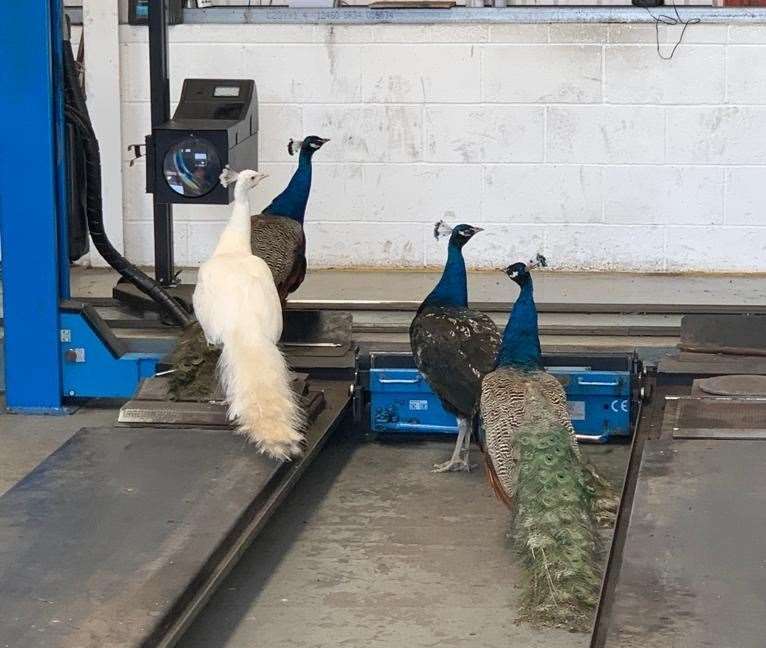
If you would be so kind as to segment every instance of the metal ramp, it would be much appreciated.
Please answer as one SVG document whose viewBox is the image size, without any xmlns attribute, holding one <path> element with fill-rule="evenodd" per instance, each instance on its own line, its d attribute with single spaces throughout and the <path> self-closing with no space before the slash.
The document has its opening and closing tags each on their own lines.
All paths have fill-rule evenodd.
<svg viewBox="0 0 766 648">
<path fill-rule="evenodd" d="M 766 534 L 766 444 L 762 441 L 699 440 L 659 440 L 646 442 L 611 612 L 607 619 L 605 648 L 762 648 L 766 610 L 766 580 L 763 573 L 763 538 Z"/>
<path fill-rule="evenodd" d="M 766 614 L 763 539 L 766 534 L 766 380 L 761 374 L 764 357 L 685 353 L 661 361 L 657 377 L 658 395 L 649 405 L 639 428 L 593 636 L 590 648 L 759 648 L 764 645 L 763 630 Z M 717 321 L 713 332 L 722 331 Z"/>
<path fill-rule="evenodd" d="M 349 382 L 312 380 L 311 387 L 324 393 L 325 405 L 308 431 L 306 452 L 299 460 L 286 464 L 264 458 L 243 440 L 226 429 L 132 428 L 83 429 L 0 499 L 0 616 L 3 620 L 0 644 L 17 648 L 100 648 L 165 647 L 173 645 L 336 427 L 349 406 Z"/>
</svg>

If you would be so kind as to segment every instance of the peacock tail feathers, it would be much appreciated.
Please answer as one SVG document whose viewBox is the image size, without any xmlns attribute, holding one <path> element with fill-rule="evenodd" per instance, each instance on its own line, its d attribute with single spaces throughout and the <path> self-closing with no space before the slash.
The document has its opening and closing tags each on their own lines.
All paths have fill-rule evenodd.
<svg viewBox="0 0 766 648">
<path fill-rule="evenodd" d="M 585 470 L 587 483 L 590 490 L 594 493 L 593 508 L 593 513 L 600 528 L 612 528 L 616 523 L 617 512 L 619 504 L 619 496 L 611 483 L 597 472 L 594 466 L 583 459 L 583 466 Z"/>
<path fill-rule="evenodd" d="M 550 374 L 540 371 L 536 373 L 536 378 L 539 382 L 546 401 L 555 413 L 562 426 L 566 428 L 569 438 L 569 443 L 579 461 L 583 464 L 587 477 L 588 485 L 595 492 L 594 510 L 599 526 L 606 528 L 614 527 L 619 499 L 612 485 L 598 473 L 594 466 L 587 461 L 581 453 L 571 421 L 567 405 L 566 393 L 558 380 Z"/>
<path fill-rule="evenodd" d="M 170 374 L 169 387 L 169 397 L 173 400 L 198 401 L 208 401 L 218 382 L 217 365 L 221 350 L 209 345 L 199 323 L 195 321 L 183 330 L 171 358 L 171 363 L 174 371 Z"/>
<path fill-rule="evenodd" d="M 486 376 L 482 388 L 481 407 L 486 451 L 498 480 L 511 504 L 512 514 L 509 536 L 525 574 L 521 605 L 521 619 L 536 624 L 586 631 L 589 627 L 598 598 L 601 580 L 600 563 L 602 549 L 596 517 L 598 493 L 576 445 L 572 443 L 571 426 L 567 417 L 562 421 L 560 408 L 550 400 L 550 392 L 556 389 L 544 372 L 503 367 Z"/>
</svg>

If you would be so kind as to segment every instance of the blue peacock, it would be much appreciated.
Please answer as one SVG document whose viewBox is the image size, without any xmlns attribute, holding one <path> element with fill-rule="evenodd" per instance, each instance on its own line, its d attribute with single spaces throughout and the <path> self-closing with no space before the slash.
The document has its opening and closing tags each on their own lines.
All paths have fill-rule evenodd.
<svg viewBox="0 0 766 648">
<path fill-rule="evenodd" d="M 612 523 L 617 501 L 609 485 L 583 460 L 569 417 L 565 392 L 556 378 L 544 371 L 541 360 L 537 313 L 530 270 L 546 261 L 539 254 L 537 259 L 529 264 L 517 263 L 508 267 L 505 273 L 521 288 L 502 338 L 496 369 L 483 378 L 480 406 L 483 438 L 490 481 L 497 494 L 510 506 L 512 513 L 510 536 L 526 576 L 522 599 L 522 619 L 533 623 L 584 631 L 588 629 L 598 597 L 601 580 L 601 545 L 598 527 Z"/>
<path fill-rule="evenodd" d="M 312 157 L 329 139 L 310 135 L 301 141 L 291 140 L 288 144 L 288 152 L 292 155 L 297 148 L 299 152 L 298 167 L 284 191 L 280 194 L 258 215 L 254 215 L 251 220 L 251 242 L 253 254 L 264 259 L 272 270 L 279 295 L 284 303 L 288 295 L 296 290 L 304 280 L 306 271 L 304 219 L 311 188 L 312 176 Z"/>
<path fill-rule="evenodd" d="M 451 458 L 446 462 L 434 466 L 434 472 L 470 471 L 469 450 L 478 410 L 482 376 L 494 368 L 495 360 L 500 343 L 500 334 L 494 322 L 485 314 L 468 308 L 466 269 L 462 248 L 481 228 L 463 224 L 451 228 L 441 221 L 435 225 L 434 234 L 436 239 L 449 234 L 448 256 L 441 278 L 435 287 L 422 303 L 410 327 L 410 340 L 416 365 L 441 401 L 445 409 L 457 416 L 459 431 L 458 438 Z"/>
<path fill-rule="evenodd" d="M 306 240 L 303 225 L 311 189 L 313 156 L 329 139 L 313 135 L 300 140 L 289 140 L 288 151 L 292 156 L 298 150 L 298 166 L 286 188 L 259 214 L 251 217 L 251 240 L 252 254 L 265 260 L 271 271 L 283 306 L 289 294 L 297 290 L 305 278 L 306 268 Z M 169 384 L 169 397 L 178 400 L 209 400 L 216 384 L 216 366 L 220 353 L 216 348 L 210 348 L 198 323 L 194 322 L 183 330 L 171 359 L 173 369 Z"/>
</svg>

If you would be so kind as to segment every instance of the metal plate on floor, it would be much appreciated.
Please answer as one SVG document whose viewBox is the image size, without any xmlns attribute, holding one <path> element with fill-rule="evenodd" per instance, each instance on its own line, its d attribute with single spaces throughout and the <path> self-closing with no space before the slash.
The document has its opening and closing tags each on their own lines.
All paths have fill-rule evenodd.
<svg viewBox="0 0 766 648">
<path fill-rule="evenodd" d="M 676 440 L 646 442 L 611 612 L 605 622 L 608 628 L 603 648 L 762 648 L 766 607 L 763 540 L 766 533 L 766 444 L 758 441 Z"/>
<path fill-rule="evenodd" d="M 349 405 L 348 383 L 317 383 L 327 396 L 328 405 L 308 431 L 305 456 L 287 465 L 264 458 L 241 438 L 225 430 L 197 429 L 107 428 L 82 430 L 0 499 L 0 644 L 20 648 L 123 648 L 172 645 L 324 443 Z"/>
<path fill-rule="evenodd" d="M 156 376 L 142 381 L 134 398 L 123 405 L 120 409 L 117 421 L 119 425 L 140 425 L 190 427 L 211 427 L 229 428 L 228 411 L 220 385 L 216 382 L 213 392 L 204 400 L 169 400 L 169 376 Z M 308 374 L 292 374 L 291 387 L 298 397 L 301 408 L 305 414 L 305 419 L 309 424 L 314 421 L 326 404 L 322 390 L 311 389 Z"/>
<path fill-rule="evenodd" d="M 661 359 L 658 365 L 658 372 L 665 374 L 682 374 L 696 376 L 717 376 L 727 374 L 766 374 L 766 357 L 760 356 L 725 355 L 721 354 L 681 352 L 667 355 Z"/>
<path fill-rule="evenodd" d="M 685 315 L 682 320 L 679 348 L 686 351 L 717 353 L 728 353 L 742 355 L 766 355 L 766 317 L 762 314 L 742 314 L 697 314 Z"/>
<path fill-rule="evenodd" d="M 694 397 L 674 396 L 667 399 L 663 423 L 662 436 L 666 438 L 729 439 L 735 440 L 750 439 L 766 439 L 766 398 Z"/>
<path fill-rule="evenodd" d="M 693 393 L 697 390 L 703 394 L 718 396 L 741 397 L 762 397 L 766 398 L 766 376 L 760 375 L 727 375 L 725 376 L 718 376 L 694 381 L 693 388 Z"/>
</svg>

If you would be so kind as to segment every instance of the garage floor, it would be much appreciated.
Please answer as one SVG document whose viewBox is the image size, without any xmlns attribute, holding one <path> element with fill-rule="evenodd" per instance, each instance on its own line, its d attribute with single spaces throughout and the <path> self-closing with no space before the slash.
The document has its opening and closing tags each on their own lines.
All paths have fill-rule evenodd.
<svg viewBox="0 0 766 648">
<path fill-rule="evenodd" d="M 351 424 L 344 425 L 321 453 L 181 641 L 181 648 L 318 648 L 336 646 L 386 648 L 440 646 L 510 648 L 585 648 L 587 635 L 536 629 L 514 623 L 519 576 L 504 538 L 509 513 L 491 495 L 481 467 L 469 474 L 431 474 L 431 465 L 448 457 L 452 444 L 450 440 L 394 442 L 360 438 Z M 81 427 L 112 424 L 117 414 L 116 408 L 84 408 L 70 417 L 35 417 L 0 415 L 0 493 L 6 490 Z M 589 447 L 602 471 L 621 476 L 627 456 L 627 446 Z"/>
<path fill-rule="evenodd" d="M 537 629 L 514 623 L 519 575 L 505 540 L 509 512 L 492 496 L 481 468 L 470 474 L 432 474 L 430 465 L 447 457 L 452 443 L 438 441 L 389 443 L 360 441 L 347 426 L 322 453 L 178 645 L 182 648 L 325 648 L 340 646 L 378 648 L 424 648 L 434 646 L 505 648 L 576 648 L 588 646 L 589 635 Z M 620 475 L 627 459 L 627 445 L 592 449 L 605 472 Z"/>
<path fill-rule="evenodd" d="M 481 468 L 470 474 L 434 475 L 429 470 L 433 463 L 448 458 L 451 441 L 388 443 L 356 437 L 352 426 L 344 427 L 321 454 L 180 643 L 180 647 L 314 648 L 337 646 L 384 648 L 440 646 L 580 648 L 588 645 L 588 636 L 558 631 L 540 631 L 514 623 L 519 577 L 504 536 L 509 514 L 491 495 Z M 566 300 L 594 301 L 597 294 L 602 300 L 675 303 L 708 302 L 724 299 L 760 304 L 766 302 L 762 278 L 676 278 L 598 277 L 604 290 L 594 290 L 591 277 L 562 277 L 560 283 L 546 274 L 540 292 L 556 291 L 566 284 Z M 21 417 L 0 414 L 0 493 L 5 491 L 82 426 L 110 425 L 118 410 L 109 404 L 99 409 L 85 408 L 70 417 Z M 359 286 L 359 275 L 329 272 L 308 277 L 303 299 L 350 298 L 351 285 Z M 114 279 L 106 271 L 81 271 L 75 274 L 76 294 L 107 294 Z M 589 448 L 604 472 L 621 476 L 627 456 L 627 446 Z M 400 278 L 409 290 L 421 282 L 433 283 L 433 277 L 403 273 Z M 362 282 L 369 287 L 389 284 L 377 273 L 369 273 Z M 368 298 L 382 298 L 383 294 L 366 293 Z"/>
</svg>

